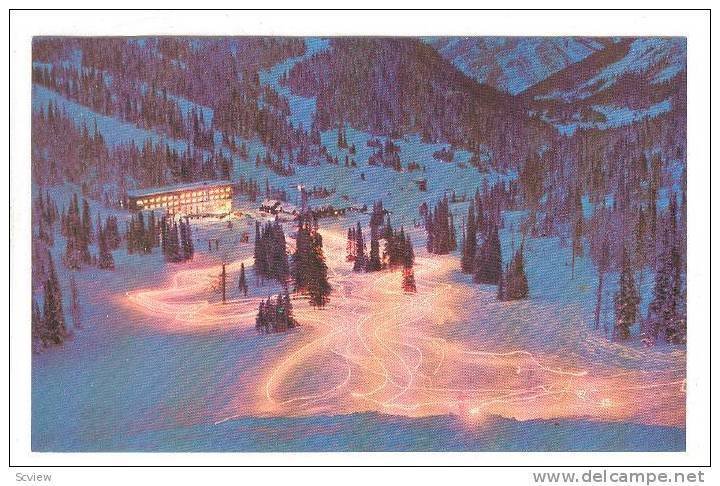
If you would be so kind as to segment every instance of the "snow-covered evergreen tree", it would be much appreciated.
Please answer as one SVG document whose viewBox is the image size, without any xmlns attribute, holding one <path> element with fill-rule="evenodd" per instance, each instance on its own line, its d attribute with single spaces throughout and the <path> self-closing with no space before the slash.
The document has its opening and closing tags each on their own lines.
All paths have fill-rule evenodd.
<svg viewBox="0 0 720 486">
<path fill-rule="evenodd" d="M 503 300 L 516 300 L 528 298 L 529 290 L 528 281 L 525 272 L 524 265 L 523 246 L 522 243 L 516 252 L 508 266 L 507 270 L 502 280 L 502 296 Z"/>
<path fill-rule="evenodd" d="M 463 248 L 461 262 L 461 268 L 464 273 L 473 273 L 475 269 L 475 261 L 477 246 L 477 229 L 475 219 L 474 203 L 472 199 L 469 205 L 465 231 L 463 242 Z"/>
<path fill-rule="evenodd" d="M 615 315 L 615 321 L 614 338 L 620 340 L 624 340 L 630 337 L 630 328 L 637 320 L 638 316 L 640 299 L 635 280 L 634 272 L 630 262 L 627 250 L 623 247 L 622 265 L 619 284 L 619 288 L 614 297 Z"/>
<path fill-rule="evenodd" d="M 113 256 L 107 243 L 105 232 L 102 228 L 102 226 L 98 226 L 98 268 L 109 270 L 113 270 L 115 266 Z"/>
<path fill-rule="evenodd" d="M 70 281 L 71 303 L 71 313 L 73 321 L 73 328 L 78 329 L 82 328 L 81 306 L 80 305 L 77 285 L 76 280 L 74 275 L 71 275 Z"/>
<path fill-rule="evenodd" d="M 474 261 L 474 282 L 479 283 L 497 285 L 500 279 L 502 271 L 502 261 L 501 246 L 499 238 L 499 234 L 497 226 L 493 225 L 489 232 L 488 236 L 481 246 Z"/>
<path fill-rule="evenodd" d="M 328 268 L 326 264 L 323 249 L 322 238 L 319 232 L 315 231 L 311 236 L 311 251 L 309 255 L 309 267 L 310 273 L 308 277 L 307 289 L 309 296 L 310 303 L 315 307 L 324 307 L 328 301 L 331 291 L 331 287 L 328 281 Z"/>
<path fill-rule="evenodd" d="M 243 295 L 245 297 L 247 297 L 248 290 L 248 286 L 246 278 L 245 269 L 244 263 L 241 263 L 241 268 L 238 283 L 238 287 L 240 291 Z"/>
<path fill-rule="evenodd" d="M 358 221 L 355 232 L 356 242 L 356 255 L 353 270 L 356 271 L 364 271 L 366 266 L 365 248 L 361 225 Z"/>
<path fill-rule="evenodd" d="M 49 253 L 48 258 L 48 276 L 45 282 L 44 291 L 43 323 L 41 337 L 43 345 L 58 345 L 62 344 L 68 335 L 65 324 L 62 301 L 62 294 L 52 257 Z"/>
<path fill-rule="evenodd" d="M 371 272 L 381 270 L 382 264 L 380 258 L 380 250 L 378 236 L 378 230 L 371 227 L 370 236 L 370 248 L 369 257 L 366 266 L 366 271 Z"/>
</svg>

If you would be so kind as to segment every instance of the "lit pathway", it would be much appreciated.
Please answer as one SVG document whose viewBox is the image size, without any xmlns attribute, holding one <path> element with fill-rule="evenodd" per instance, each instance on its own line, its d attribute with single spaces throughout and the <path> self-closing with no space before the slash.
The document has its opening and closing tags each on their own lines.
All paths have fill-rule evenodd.
<svg viewBox="0 0 720 486">
<path fill-rule="evenodd" d="M 303 326 L 301 334 L 288 334 L 285 339 L 297 339 L 299 345 L 286 347 L 239 379 L 256 381 L 254 395 L 227 393 L 231 398 L 225 410 L 211 412 L 218 422 L 240 415 L 291 415 L 347 413 L 369 411 L 416 416 L 452 413 L 466 417 L 468 421 L 480 421 L 490 413 L 518 419 L 591 417 L 601 420 L 626 420 L 650 424 L 685 425 L 684 353 L 665 354 L 651 350 L 637 351 L 589 335 L 585 344 L 599 357 L 612 353 L 643 353 L 634 359 L 653 361 L 654 367 L 628 369 L 593 359 L 563 358 L 563 349 L 549 349 L 537 352 L 493 342 L 467 343 L 448 335 L 445 323 L 471 315 L 468 326 L 479 326 L 484 314 L 473 311 L 473 298 L 478 288 L 449 280 L 458 263 L 451 257 L 427 256 L 418 248 L 415 269 L 418 293 L 406 295 L 400 288 L 401 272 L 354 273 L 345 258 L 345 234 L 338 230 L 323 230 L 324 244 L 333 292 L 329 306 L 322 310 L 311 309 L 304 301 L 295 300 L 295 316 Z M 129 303 L 157 317 L 158 327 L 193 332 L 225 327 L 253 327 L 259 298 L 235 299 L 224 305 L 207 301 L 208 289 L 217 277 L 219 268 L 215 265 L 176 271 L 166 287 L 128 292 Z M 517 305 L 522 320 L 543 319 L 527 305 Z M 227 272 L 237 272 L 242 260 L 250 268 L 252 258 L 230 262 Z"/>
</svg>

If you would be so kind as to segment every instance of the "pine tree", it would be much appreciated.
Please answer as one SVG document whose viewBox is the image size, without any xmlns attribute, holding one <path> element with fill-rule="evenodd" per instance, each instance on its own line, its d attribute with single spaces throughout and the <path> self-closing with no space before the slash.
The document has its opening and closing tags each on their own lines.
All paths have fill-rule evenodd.
<svg viewBox="0 0 720 486">
<path fill-rule="evenodd" d="M 385 242 L 382 259 L 382 266 L 388 265 L 393 271 L 399 264 L 401 247 L 404 243 L 404 235 L 402 241 L 399 240 L 399 235 L 396 235 L 392 227 L 389 215 L 383 231 L 383 238 Z"/>
<path fill-rule="evenodd" d="M 655 276 L 655 282 L 653 290 L 653 297 L 648 310 L 648 315 L 644 337 L 647 342 L 652 343 L 661 335 L 667 342 L 678 343 L 685 342 L 686 324 L 683 310 L 685 297 L 682 288 L 679 251 L 676 244 L 671 243 L 672 236 L 665 232 L 663 239 L 663 245 L 664 251 L 660 258 L 660 264 Z"/>
<path fill-rule="evenodd" d="M 189 220 L 186 216 L 186 236 L 185 259 L 192 259 L 194 255 L 194 246 L 192 232 L 192 228 L 190 224 Z"/>
<path fill-rule="evenodd" d="M 430 253 L 434 253 L 435 245 L 435 239 L 434 216 L 432 209 L 428 209 L 426 214 L 424 218 L 425 220 L 425 227 L 427 235 L 426 244 L 426 250 Z"/>
<path fill-rule="evenodd" d="M 179 227 L 180 235 L 180 244 L 182 251 L 182 259 L 187 261 L 192 259 L 194 255 L 194 245 L 192 239 L 192 232 L 189 220 L 186 216 L 183 221 L 181 218 Z"/>
<path fill-rule="evenodd" d="M 83 199 L 82 222 L 82 236 L 87 244 L 92 243 L 94 237 L 89 205 L 86 199 Z"/>
<path fill-rule="evenodd" d="M 168 223 L 167 216 L 162 216 L 160 223 L 160 241 L 161 251 L 163 255 L 167 258 L 168 250 L 168 242 L 169 236 Z"/>
<path fill-rule="evenodd" d="M 110 270 L 114 269 L 114 261 L 113 256 L 109 248 L 106 240 L 105 231 L 103 231 L 102 226 L 98 226 L 98 268 Z"/>
<path fill-rule="evenodd" d="M 498 283 L 497 295 L 497 299 L 501 301 L 508 300 L 506 299 L 505 290 L 505 276 L 503 272 L 501 272 Z"/>
<path fill-rule="evenodd" d="M 32 299 L 31 324 L 31 331 L 33 352 L 38 353 L 43 346 L 44 324 L 38 303 L 34 295 Z"/>
<path fill-rule="evenodd" d="M 417 291 L 416 286 L 414 275 L 413 267 L 403 267 L 403 278 L 402 287 L 405 292 L 413 293 Z"/>
<path fill-rule="evenodd" d="M 157 246 L 158 242 L 157 241 L 157 233 L 156 220 L 154 211 L 151 211 L 149 215 L 148 222 L 148 228 L 146 234 L 146 240 L 147 240 L 146 244 L 149 248 L 153 248 Z"/>
<path fill-rule="evenodd" d="M 469 206 L 463 245 L 461 263 L 461 268 L 464 273 L 472 273 L 475 269 L 475 261 L 477 246 L 477 231 L 475 219 L 474 203 L 471 201 Z"/>
<path fill-rule="evenodd" d="M 366 266 L 365 249 L 364 241 L 362 231 L 362 227 L 358 221 L 357 226 L 355 233 L 356 239 L 356 256 L 353 271 L 364 271 Z"/>
<path fill-rule="evenodd" d="M 272 226 L 272 230 L 270 234 L 270 243 L 268 246 L 270 253 L 268 258 L 270 265 L 269 272 L 269 276 L 276 279 L 281 282 L 286 282 L 289 276 L 289 265 L 284 232 L 280 223 L 276 221 Z"/>
<path fill-rule="evenodd" d="M 474 198 L 475 212 L 475 217 L 476 231 L 482 233 L 486 233 L 486 229 L 485 225 L 486 223 L 486 219 L 481 195 L 478 188 L 476 191 Z"/>
<path fill-rule="evenodd" d="M 405 235 L 404 228 L 401 227 L 399 238 L 400 242 L 404 240 L 405 243 L 402 250 L 402 262 L 405 267 L 412 267 L 415 262 L 415 257 L 413 245 L 409 235 Z"/>
<path fill-rule="evenodd" d="M 58 345 L 63 343 L 67 336 L 62 303 L 62 295 L 52 257 L 48 252 L 48 276 L 45 282 L 44 289 L 43 328 L 42 339 L 43 345 Z"/>
<path fill-rule="evenodd" d="M 577 257 L 582 257 L 584 252 L 583 249 L 583 215 L 580 209 L 579 214 L 573 229 L 572 250 L 571 278 L 574 278 L 575 262 Z"/>
<path fill-rule="evenodd" d="M 222 298 L 222 302 L 225 303 L 226 301 L 226 266 L 223 262 L 219 279 L 220 281 L 220 286 Z"/>
<path fill-rule="evenodd" d="M 143 212 L 139 212 L 136 223 L 135 234 L 135 241 L 139 248 L 143 253 L 148 254 L 152 252 L 152 238 L 150 234 L 150 229 L 146 229 L 145 220 Z"/>
<path fill-rule="evenodd" d="M 377 235 L 377 230 L 373 230 L 373 228 L 371 228 L 370 250 L 369 257 L 366 267 L 366 271 L 372 272 L 380 270 L 382 266 L 380 259 L 380 254 L 379 243 Z"/>
<path fill-rule="evenodd" d="M 73 328 L 78 329 L 82 329 L 81 314 L 81 310 L 79 300 L 77 284 L 74 275 L 72 275 L 70 280 L 71 302 L 71 313 L 73 321 Z"/>
<path fill-rule="evenodd" d="M 308 277 L 307 288 L 310 303 L 315 307 L 324 307 L 328 301 L 331 287 L 328 281 L 327 274 L 328 270 L 323 252 L 322 237 L 317 231 L 312 236 L 311 244 L 312 250 L 309 256 L 309 268 L 310 272 Z"/>
<path fill-rule="evenodd" d="M 455 231 L 454 218 L 452 212 L 448 211 L 449 238 L 449 250 L 454 252 L 457 248 L 456 229 Z"/>
<path fill-rule="evenodd" d="M 474 266 L 474 272 L 473 278 L 476 283 L 496 285 L 499 283 L 502 272 L 502 263 L 501 244 L 499 238 L 499 233 L 497 225 L 493 225 L 488 235 L 488 238 L 484 241 L 476 255 Z"/>
<path fill-rule="evenodd" d="M 648 264 L 647 246 L 648 248 L 647 239 L 647 224 L 645 218 L 645 212 L 641 206 L 638 210 L 637 219 L 635 227 L 635 259 L 641 271 L 641 282 L 642 280 L 642 274 L 644 267 Z"/>
<path fill-rule="evenodd" d="M 383 239 L 388 240 L 392 239 L 394 235 L 394 231 L 391 222 L 389 214 L 388 216 L 385 225 L 383 229 Z"/>
<path fill-rule="evenodd" d="M 286 312 L 288 324 L 288 328 L 293 328 L 297 326 L 297 322 L 294 318 L 293 309 L 291 299 L 287 287 L 285 287 L 282 299 Z"/>
<path fill-rule="evenodd" d="M 449 210 L 449 203 L 446 196 L 436 204 L 434 211 L 429 211 L 425 221 L 426 230 L 428 234 L 427 247 L 428 252 L 436 254 L 446 254 L 456 249 L 456 243 L 455 230 L 452 215 Z"/>
<path fill-rule="evenodd" d="M 256 278 L 260 278 L 267 273 L 267 261 L 261 237 L 261 229 L 260 222 L 256 220 L 255 229 L 254 256 L 254 265 Z"/>
<path fill-rule="evenodd" d="M 594 239 L 594 243 L 591 247 L 591 252 L 597 269 L 598 277 L 598 283 L 596 297 L 596 302 L 594 314 L 594 328 L 597 330 L 600 326 L 600 318 L 603 292 L 605 277 L 610 265 L 610 250 L 607 232 L 605 234 Z M 607 230 L 607 225 L 602 225 Z"/>
<path fill-rule="evenodd" d="M 238 287 L 239 291 L 243 294 L 244 297 L 247 297 L 248 289 L 247 281 L 246 279 L 244 263 L 241 263 L 241 269 L 238 281 Z"/>
<path fill-rule="evenodd" d="M 103 226 L 101 217 L 99 213 L 96 214 L 96 219 L 95 228 L 97 228 L 97 231 L 99 237 L 99 233 L 103 228 Z"/>
<path fill-rule="evenodd" d="M 262 334 L 277 333 L 284 332 L 297 326 L 298 324 L 293 315 L 293 310 L 289 294 L 286 287 L 283 292 L 275 297 L 269 297 L 265 300 L 260 302 L 256 319 L 256 329 Z"/>
<path fill-rule="evenodd" d="M 180 251 L 179 231 L 177 223 L 173 221 L 170 221 L 168 231 L 168 241 L 166 247 L 166 260 L 170 262 L 178 262 L 182 261 L 182 257 Z"/>
<path fill-rule="evenodd" d="M 517 300 L 527 298 L 529 293 L 528 283 L 524 268 L 523 244 L 522 243 L 508 266 L 508 268 L 502 280 L 502 296 L 504 300 Z"/>
<path fill-rule="evenodd" d="M 81 219 L 77 194 L 73 194 L 68 212 L 64 219 L 63 228 L 62 232 L 66 239 L 66 248 L 63 257 L 63 263 L 70 269 L 75 270 L 80 269 L 83 264 L 91 263 L 91 256 L 88 247 L 88 228 L 92 225 L 88 222 L 87 228 Z M 84 219 L 90 220 L 89 209 L 85 210 Z"/>
<path fill-rule="evenodd" d="M 312 246 L 311 229 L 308 223 L 301 217 L 297 233 L 296 244 L 296 250 L 292 258 L 292 274 L 294 282 L 294 286 L 295 292 L 303 293 L 307 292 L 310 275 L 310 254 L 312 250 Z"/>
<path fill-rule="evenodd" d="M 268 331 L 268 324 L 266 316 L 265 306 L 265 302 L 261 301 L 259 305 L 258 312 L 256 318 L 256 329 L 262 334 L 266 334 Z"/>
<path fill-rule="evenodd" d="M 402 287 L 405 292 L 413 293 L 417 291 L 413 268 L 414 262 L 414 251 L 409 235 L 406 239 L 402 227 L 399 240 L 403 242 L 402 247 L 403 278 L 402 283 Z"/>
<path fill-rule="evenodd" d="M 43 241 L 44 241 L 50 246 L 54 246 L 54 240 L 53 229 L 51 225 L 47 223 L 45 217 L 38 217 L 38 238 Z"/>
<path fill-rule="evenodd" d="M 644 333 L 644 337 L 654 343 L 660 333 L 664 331 L 673 318 L 671 305 L 672 273 L 672 265 L 670 260 L 667 255 L 663 255 L 660 266 L 655 274 L 655 280 L 653 290 L 653 297 L 648 310 L 648 316 Z"/>
<path fill-rule="evenodd" d="M 133 223 L 131 219 L 131 222 L 126 222 L 126 229 L 125 236 L 128 254 L 132 254 L 136 251 L 133 235 L 132 229 Z M 162 253 L 166 254 L 164 249 Z"/>
<path fill-rule="evenodd" d="M 285 236 L 282 227 L 277 220 L 273 223 L 268 223 L 261 229 L 258 223 L 256 226 L 255 263 L 256 274 L 264 278 L 276 279 L 281 282 L 286 282 L 290 272 L 287 253 Z"/>
<path fill-rule="evenodd" d="M 186 260 L 186 226 L 185 221 L 182 217 L 178 221 L 178 242 L 179 246 L 178 251 L 178 256 L 180 260 Z"/>
<path fill-rule="evenodd" d="M 346 261 L 354 261 L 356 258 L 356 252 L 357 254 L 356 245 L 357 242 L 355 234 L 355 230 L 352 226 L 348 230 L 347 240 L 346 247 Z"/>
<path fill-rule="evenodd" d="M 79 252 L 77 248 L 77 240 L 73 234 L 68 233 L 68 235 L 66 238 L 66 243 L 65 252 L 63 256 L 62 260 L 66 267 L 72 270 L 78 270 L 81 266 L 81 261 L 79 256 Z"/>
<path fill-rule="evenodd" d="M 636 322 L 638 315 L 640 298 L 635 283 L 635 279 L 628 255 L 627 251 L 623 246 L 622 261 L 622 266 L 619 284 L 619 289 L 615 295 L 614 299 L 615 309 L 615 329 L 614 334 L 616 339 L 624 340 L 630 337 L 630 327 Z"/>
</svg>

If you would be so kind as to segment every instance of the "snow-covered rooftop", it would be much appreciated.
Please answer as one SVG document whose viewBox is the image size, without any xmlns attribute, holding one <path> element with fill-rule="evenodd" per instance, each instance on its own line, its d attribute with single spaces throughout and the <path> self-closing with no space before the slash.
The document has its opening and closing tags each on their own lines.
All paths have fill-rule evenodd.
<svg viewBox="0 0 720 486">
<path fill-rule="evenodd" d="M 222 186 L 229 186 L 233 184 L 231 181 L 223 180 L 208 180 L 191 183 L 185 183 L 133 190 L 128 190 L 128 196 L 133 197 L 140 197 L 164 193 L 188 190 L 203 189 Z"/>
</svg>

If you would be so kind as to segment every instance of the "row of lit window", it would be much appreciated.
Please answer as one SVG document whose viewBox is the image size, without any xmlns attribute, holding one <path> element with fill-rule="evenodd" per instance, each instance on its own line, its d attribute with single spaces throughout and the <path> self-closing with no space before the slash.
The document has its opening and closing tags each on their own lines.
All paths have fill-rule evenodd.
<svg viewBox="0 0 720 486">
<path fill-rule="evenodd" d="M 223 188 L 218 188 L 210 189 L 209 193 L 212 194 L 228 194 L 231 192 L 231 188 L 229 187 L 225 187 Z"/>
<path fill-rule="evenodd" d="M 201 198 L 191 198 L 193 199 L 182 200 L 178 201 L 178 200 L 162 202 L 162 201 L 155 202 L 149 201 L 138 201 L 138 206 L 148 209 L 159 207 L 176 207 L 184 205 L 193 204 L 203 203 L 209 201 L 209 199 Z M 210 200 L 220 199 L 220 197 L 216 196 L 212 196 Z"/>
<path fill-rule="evenodd" d="M 192 194 L 188 193 L 184 193 L 179 196 L 160 196 L 138 200 L 137 203 L 140 206 L 148 206 L 152 204 L 163 203 L 167 203 L 169 202 L 175 204 L 179 203 L 200 202 L 210 200 L 228 199 L 230 196 L 230 188 L 227 188 L 227 191 L 223 191 L 220 193 L 216 193 L 209 196 L 206 194 L 194 192 Z"/>
<path fill-rule="evenodd" d="M 192 202 L 184 204 L 170 203 L 166 203 L 150 204 L 144 207 L 146 210 L 162 208 L 170 208 L 174 209 L 186 207 L 191 206 L 196 206 L 196 208 L 198 204 L 202 207 L 206 201 L 195 201 L 197 202 Z"/>
<path fill-rule="evenodd" d="M 223 204 L 222 206 L 212 205 L 206 205 L 200 204 L 200 206 L 196 205 L 193 206 L 189 204 L 185 205 L 172 204 L 164 203 L 158 204 L 152 204 L 144 207 L 145 210 L 164 209 L 169 209 L 174 210 L 181 209 L 185 209 L 190 211 L 194 209 L 195 212 L 198 212 L 198 208 L 203 208 L 203 210 L 209 207 L 229 207 L 228 204 Z"/>
</svg>

